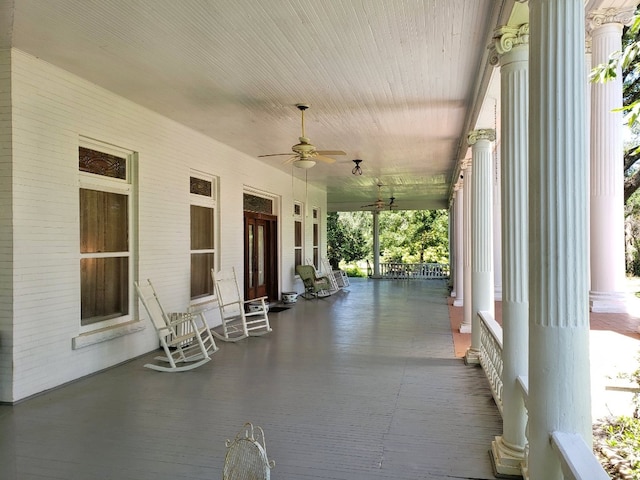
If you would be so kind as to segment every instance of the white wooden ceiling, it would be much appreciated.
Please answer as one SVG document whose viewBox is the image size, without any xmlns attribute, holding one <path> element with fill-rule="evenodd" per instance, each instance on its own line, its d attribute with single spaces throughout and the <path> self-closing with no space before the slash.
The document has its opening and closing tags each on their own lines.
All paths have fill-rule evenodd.
<svg viewBox="0 0 640 480">
<path fill-rule="evenodd" d="M 352 210 L 376 199 L 376 182 L 383 182 L 383 197 L 395 196 L 403 208 L 446 207 L 457 160 L 464 157 L 466 132 L 474 127 L 488 83 L 486 62 L 488 42 L 498 19 L 514 2 L 500 0 L 0 0 L 1 46 L 12 45 L 201 132 L 251 156 L 289 151 L 300 135 L 300 116 L 295 103 L 311 104 L 305 115 L 305 131 L 317 149 L 342 149 L 348 154 L 330 165 L 319 163 L 308 171 L 309 182 L 326 186 L 331 209 Z M 290 172 L 292 168 L 281 163 L 286 157 L 270 157 L 262 160 Z M 362 159 L 363 176 L 351 175 L 352 159 Z M 304 171 L 296 169 L 295 175 L 304 177 Z"/>
</svg>

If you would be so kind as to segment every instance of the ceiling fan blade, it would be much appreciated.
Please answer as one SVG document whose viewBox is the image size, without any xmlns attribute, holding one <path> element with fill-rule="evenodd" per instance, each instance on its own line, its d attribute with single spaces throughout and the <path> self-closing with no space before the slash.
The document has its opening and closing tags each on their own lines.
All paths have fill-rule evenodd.
<svg viewBox="0 0 640 480">
<path fill-rule="evenodd" d="M 287 155 L 291 155 L 291 152 L 287 152 L 289 153 L 270 154 L 264 155 L 258 155 L 258 158 L 263 157 L 281 156 Z"/>
<path fill-rule="evenodd" d="M 311 158 L 314 160 L 316 160 L 331 164 L 331 163 L 335 163 L 336 160 L 332 158 L 321 155 L 315 155 Z"/>
<path fill-rule="evenodd" d="M 343 151 L 339 150 L 319 150 L 315 152 L 319 155 L 325 156 L 330 155 L 345 155 L 347 154 Z"/>
</svg>

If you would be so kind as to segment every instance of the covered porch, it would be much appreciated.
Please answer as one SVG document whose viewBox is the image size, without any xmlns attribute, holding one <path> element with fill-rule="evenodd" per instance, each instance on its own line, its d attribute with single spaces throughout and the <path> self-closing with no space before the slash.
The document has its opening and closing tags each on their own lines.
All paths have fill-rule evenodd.
<svg viewBox="0 0 640 480">
<path fill-rule="evenodd" d="M 198 369 L 180 374 L 161 374 L 143 368 L 155 352 L 11 406 L 0 406 L 0 479 L 84 479 L 88 478 L 149 479 L 202 479 L 221 478 L 226 438 L 233 438 L 243 423 L 249 420 L 265 428 L 269 458 L 275 460 L 274 479 L 494 479 L 489 452 L 493 439 L 502 433 L 503 423 L 482 367 L 466 366 L 462 360 L 472 337 L 458 332 L 463 308 L 454 307 L 445 280 L 386 280 L 352 279 L 350 288 L 320 300 L 299 300 L 287 310 L 270 314 L 274 332 L 264 337 L 247 339 L 237 344 L 222 344 L 210 363 Z M 610 412 L 620 414 L 630 399 L 630 394 L 607 390 L 607 377 L 631 365 L 640 345 L 638 310 L 628 314 L 591 313 L 591 367 L 593 415 L 596 419 Z M 501 319 L 501 302 L 496 302 L 496 318 Z"/>
<path fill-rule="evenodd" d="M 193 371 L 177 374 L 162 374 L 143 368 L 153 353 L 11 406 L 0 406 L 0 479 L 66 479 L 109 478 L 145 480 L 221 478 L 226 438 L 233 438 L 244 422 L 251 421 L 265 429 L 268 456 L 277 463 L 272 475 L 279 479 L 494 479 L 488 452 L 492 439 L 502 431 L 502 422 L 482 369 L 465 366 L 462 359 L 456 357 L 448 307 L 448 290 L 444 280 L 385 280 L 353 279 L 350 288 L 325 299 L 307 301 L 300 298 L 290 309 L 270 315 L 274 332 L 264 337 L 247 339 L 235 344 L 222 344 L 210 363 Z"/>
</svg>

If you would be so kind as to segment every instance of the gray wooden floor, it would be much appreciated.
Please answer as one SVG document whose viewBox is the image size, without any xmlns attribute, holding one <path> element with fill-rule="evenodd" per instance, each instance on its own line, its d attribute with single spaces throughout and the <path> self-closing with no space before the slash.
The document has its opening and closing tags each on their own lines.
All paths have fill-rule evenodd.
<svg viewBox="0 0 640 480">
<path fill-rule="evenodd" d="M 159 373 L 143 368 L 150 355 L 13 406 L 0 406 L 0 478 L 4 480 L 53 479 L 137 479 L 221 479 L 226 438 L 233 438 L 246 420 L 262 426 L 266 434 L 268 456 L 277 462 L 272 474 L 273 480 L 492 479 L 488 450 L 493 437 L 501 433 L 501 421 L 481 369 L 467 366 L 454 357 L 444 284 L 438 281 L 358 280 L 347 290 L 322 300 L 299 300 L 291 309 L 270 315 L 274 332 L 265 337 L 247 339 L 235 344 L 221 343 L 211 362 L 194 371 L 175 374 Z"/>
</svg>

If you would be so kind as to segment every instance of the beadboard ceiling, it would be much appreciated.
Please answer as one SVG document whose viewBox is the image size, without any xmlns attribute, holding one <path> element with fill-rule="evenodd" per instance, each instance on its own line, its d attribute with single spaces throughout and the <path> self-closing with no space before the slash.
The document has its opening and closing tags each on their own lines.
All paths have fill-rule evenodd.
<svg viewBox="0 0 640 480">
<path fill-rule="evenodd" d="M 383 184 L 382 197 L 395 196 L 401 208 L 446 208 L 457 162 L 467 154 L 465 136 L 483 113 L 483 98 L 490 96 L 491 72 L 487 65 L 487 46 L 497 22 L 513 8 L 513 2 L 489 0 L 0 0 L 0 46 L 10 45 L 60 67 L 250 155 L 288 152 L 300 134 L 300 115 L 295 103 L 311 104 L 305 115 L 305 132 L 317 149 L 340 149 L 348 153 L 331 165 L 320 163 L 308 170 L 293 169 L 296 176 L 327 188 L 330 210 L 353 210 L 376 199 L 378 180 Z M 260 160 L 291 173 L 292 167 L 281 164 L 288 157 L 269 157 Z M 363 176 L 351 175 L 352 159 L 362 159 Z M 496 122 L 493 99 L 484 125 L 491 128 Z"/>
</svg>

